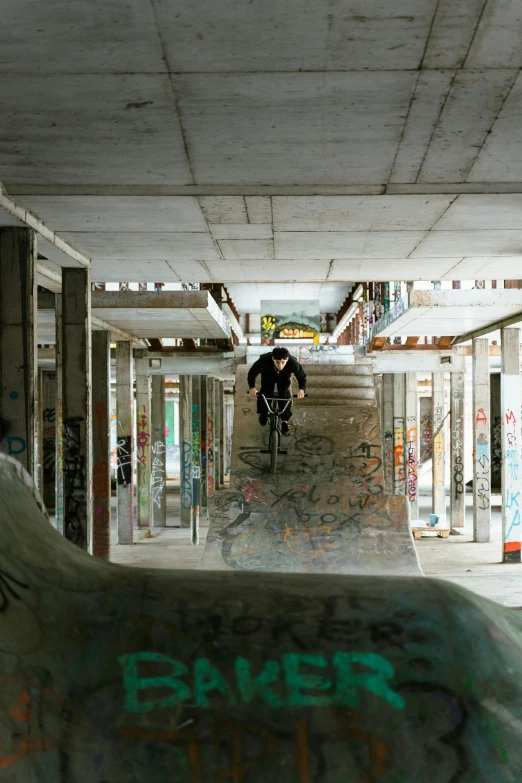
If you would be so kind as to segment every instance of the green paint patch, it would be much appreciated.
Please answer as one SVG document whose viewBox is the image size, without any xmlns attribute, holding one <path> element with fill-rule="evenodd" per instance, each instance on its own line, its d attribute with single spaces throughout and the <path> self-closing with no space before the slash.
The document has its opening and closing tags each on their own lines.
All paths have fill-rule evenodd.
<svg viewBox="0 0 522 783">
<path fill-rule="evenodd" d="M 268 660 L 260 668 L 240 655 L 235 659 L 233 673 L 225 675 L 207 658 L 198 658 L 190 669 L 183 662 L 158 653 L 142 652 L 121 656 L 118 660 L 122 667 L 126 710 L 140 713 L 169 708 L 188 700 L 203 708 L 222 705 L 233 707 L 241 703 L 263 702 L 274 709 L 286 707 L 317 707 L 333 705 L 355 707 L 359 706 L 361 689 L 386 701 L 393 708 L 399 710 L 405 707 L 404 699 L 388 684 L 395 674 L 390 661 L 375 653 L 344 652 L 338 651 L 330 659 L 320 654 L 289 653 L 282 656 L 282 661 Z"/>
</svg>

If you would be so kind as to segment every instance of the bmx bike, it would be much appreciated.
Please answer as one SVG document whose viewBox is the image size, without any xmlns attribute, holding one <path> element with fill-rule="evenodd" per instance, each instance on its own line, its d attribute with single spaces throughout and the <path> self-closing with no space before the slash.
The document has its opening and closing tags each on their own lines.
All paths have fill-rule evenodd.
<svg viewBox="0 0 522 783">
<path fill-rule="evenodd" d="M 270 472 L 275 473 L 277 469 L 278 456 L 288 454 L 287 450 L 281 449 L 280 445 L 282 434 L 282 416 L 291 404 L 292 398 L 268 398 L 261 394 L 261 396 L 267 408 L 269 429 L 269 436 L 268 449 L 263 449 L 259 452 L 265 454 L 270 454 Z M 286 403 L 279 411 L 279 402 Z M 297 394 L 292 396 L 297 399 Z"/>
</svg>

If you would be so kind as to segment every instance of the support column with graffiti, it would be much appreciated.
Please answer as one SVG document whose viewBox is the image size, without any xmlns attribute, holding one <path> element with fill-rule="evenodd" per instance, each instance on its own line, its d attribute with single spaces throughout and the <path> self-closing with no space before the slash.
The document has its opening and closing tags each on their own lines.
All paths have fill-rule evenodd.
<svg viewBox="0 0 522 783">
<path fill-rule="evenodd" d="M 152 522 L 151 483 L 152 461 L 151 438 L 151 382 L 148 372 L 148 358 L 137 358 L 136 363 L 136 446 L 137 468 L 137 518 L 138 528 L 145 529 L 152 529 Z"/>
<path fill-rule="evenodd" d="M 383 377 L 383 438 L 384 480 L 384 490 L 386 494 L 393 494 L 394 488 L 394 452 L 393 401 L 394 395 L 393 374 L 387 372 Z"/>
<path fill-rule="evenodd" d="M 220 481 L 220 487 L 224 487 L 225 467 L 225 413 L 224 390 L 224 382 L 221 378 L 218 382 L 219 388 L 219 455 Z"/>
<path fill-rule="evenodd" d="M 473 541 L 481 543 L 491 542 L 491 528 L 490 437 L 490 422 L 489 342 L 487 338 L 473 340 L 473 407 L 472 411 L 473 421 Z"/>
<path fill-rule="evenodd" d="M 521 514 L 522 504 L 520 480 L 521 448 L 521 427 L 520 422 L 521 414 L 520 359 L 520 329 L 512 328 L 503 328 L 501 332 L 502 357 L 501 362 L 501 427 L 502 449 L 502 506 L 503 562 L 520 563 L 522 548 L 522 523 Z"/>
<path fill-rule="evenodd" d="M 200 387 L 200 430 L 201 452 L 201 473 L 200 496 L 200 508 L 202 511 L 207 509 L 208 501 L 207 463 L 207 440 L 208 412 L 207 389 L 207 377 L 202 375 Z"/>
<path fill-rule="evenodd" d="M 62 296 L 59 292 L 55 297 L 55 317 L 56 321 L 55 330 L 55 363 L 56 385 L 56 419 L 55 442 L 55 522 L 57 531 L 64 535 L 63 455 L 63 367 L 62 358 L 63 354 L 62 345 Z"/>
<path fill-rule="evenodd" d="M 215 479 L 215 378 L 209 376 L 207 379 L 207 491 L 209 500 L 214 493 L 216 488 Z"/>
<path fill-rule="evenodd" d="M 0 450 L 18 460 L 36 481 L 37 475 L 38 456 L 36 446 L 37 424 L 37 355 L 36 334 L 37 310 L 35 267 L 36 251 L 34 231 L 23 228 L 1 228 L 0 233 Z"/>
<path fill-rule="evenodd" d="M 219 378 L 215 378 L 214 383 L 214 464 L 215 489 L 218 490 L 222 487 L 222 482 L 221 478 L 222 470 L 221 461 L 222 457 L 221 450 L 222 405 L 222 395 L 221 382 Z"/>
<path fill-rule="evenodd" d="M 179 407 L 180 419 L 180 494 L 181 516 L 181 527 L 190 527 L 190 519 L 192 503 L 192 381 L 191 376 L 180 375 L 180 403 Z"/>
<path fill-rule="evenodd" d="M 133 543 L 134 529 L 134 483 L 133 460 L 134 443 L 133 438 L 133 364 L 132 345 L 128 342 L 116 342 L 116 393 L 117 415 L 117 516 L 118 544 L 129 545 Z"/>
<path fill-rule="evenodd" d="M 152 379 L 151 402 L 151 441 L 152 457 L 151 490 L 153 523 L 154 527 L 166 527 L 166 420 L 165 397 L 165 376 L 153 374 Z"/>
<path fill-rule="evenodd" d="M 464 469 L 464 433 L 465 383 L 465 372 L 451 372 L 450 377 L 450 404 L 451 408 L 450 419 L 451 428 L 450 445 L 451 452 L 450 477 L 450 527 L 463 527 L 465 523 L 465 492 Z"/>
<path fill-rule="evenodd" d="M 92 361 L 93 367 L 92 390 L 93 440 L 93 555 L 104 560 L 110 560 L 111 489 L 110 477 L 110 333 L 104 329 L 92 333 Z"/>
<path fill-rule="evenodd" d="M 406 492 L 410 505 L 410 517 L 412 521 L 419 520 L 418 483 L 418 472 L 417 467 L 419 450 L 418 449 L 418 391 L 417 374 L 411 372 L 406 374 L 405 409 L 406 432 L 405 443 L 406 471 Z"/>
<path fill-rule="evenodd" d="M 432 452 L 432 513 L 439 517 L 439 523 L 443 526 L 446 520 L 445 471 L 445 426 L 443 422 L 445 417 L 444 406 L 444 372 L 432 373 L 432 409 L 433 429 Z"/>
<path fill-rule="evenodd" d="M 406 472 L 405 449 L 406 424 L 405 417 L 405 373 L 397 373 L 393 375 L 393 443 L 394 465 L 394 489 L 393 493 L 397 495 L 402 495 L 406 493 Z"/>
<path fill-rule="evenodd" d="M 63 349 L 62 372 L 63 396 L 63 459 L 64 481 L 64 520 L 65 538 L 85 550 L 92 551 L 92 431 L 91 388 L 91 294 L 90 271 L 82 268 L 64 268 L 62 272 L 62 343 Z"/>
<path fill-rule="evenodd" d="M 199 544 L 200 498 L 201 474 L 201 385 L 205 380 L 205 376 L 194 375 L 192 378 L 192 502 L 190 520 L 190 535 L 191 543 L 195 545 Z"/>
</svg>

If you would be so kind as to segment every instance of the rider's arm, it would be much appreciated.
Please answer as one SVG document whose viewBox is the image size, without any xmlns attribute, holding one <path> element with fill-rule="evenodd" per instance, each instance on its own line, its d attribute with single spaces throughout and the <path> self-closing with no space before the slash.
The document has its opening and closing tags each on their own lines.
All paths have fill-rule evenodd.
<svg viewBox="0 0 522 783">
<path fill-rule="evenodd" d="M 262 363 L 260 358 L 251 367 L 248 373 L 247 379 L 249 389 L 255 388 L 256 380 L 257 376 L 261 373 L 262 367 Z"/>
</svg>

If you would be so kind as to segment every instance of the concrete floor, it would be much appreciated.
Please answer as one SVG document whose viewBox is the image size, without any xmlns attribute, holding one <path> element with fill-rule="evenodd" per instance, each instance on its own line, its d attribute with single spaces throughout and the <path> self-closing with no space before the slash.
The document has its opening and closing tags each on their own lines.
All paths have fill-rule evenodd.
<svg viewBox="0 0 522 783">
<path fill-rule="evenodd" d="M 492 521 L 492 544 L 473 544 L 472 539 L 472 499 L 469 495 L 466 499 L 466 523 L 461 535 L 451 535 L 449 539 L 425 538 L 415 543 L 425 576 L 446 579 L 507 606 L 522 607 L 522 565 L 501 565 L 501 529 L 500 496 L 493 496 Z M 176 569 L 189 569 L 196 568 L 204 547 L 208 528 L 206 519 L 201 519 L 200 546 L 191 545 L 188 530 L 170 526 L 179 524 L 179 494 L 168 493 L 168 528 L 154 530 L 154 538 L 146 538 L 144 531 L 136 530 L 134 546 L 121 546 L 116 543 L 116 530 L 113 526 L 111 557 L 112 562 L 131 566 Z M 427 519 L 430 511 L 430 497 L 420 496 L 420 517 Z"/>
</svg>

